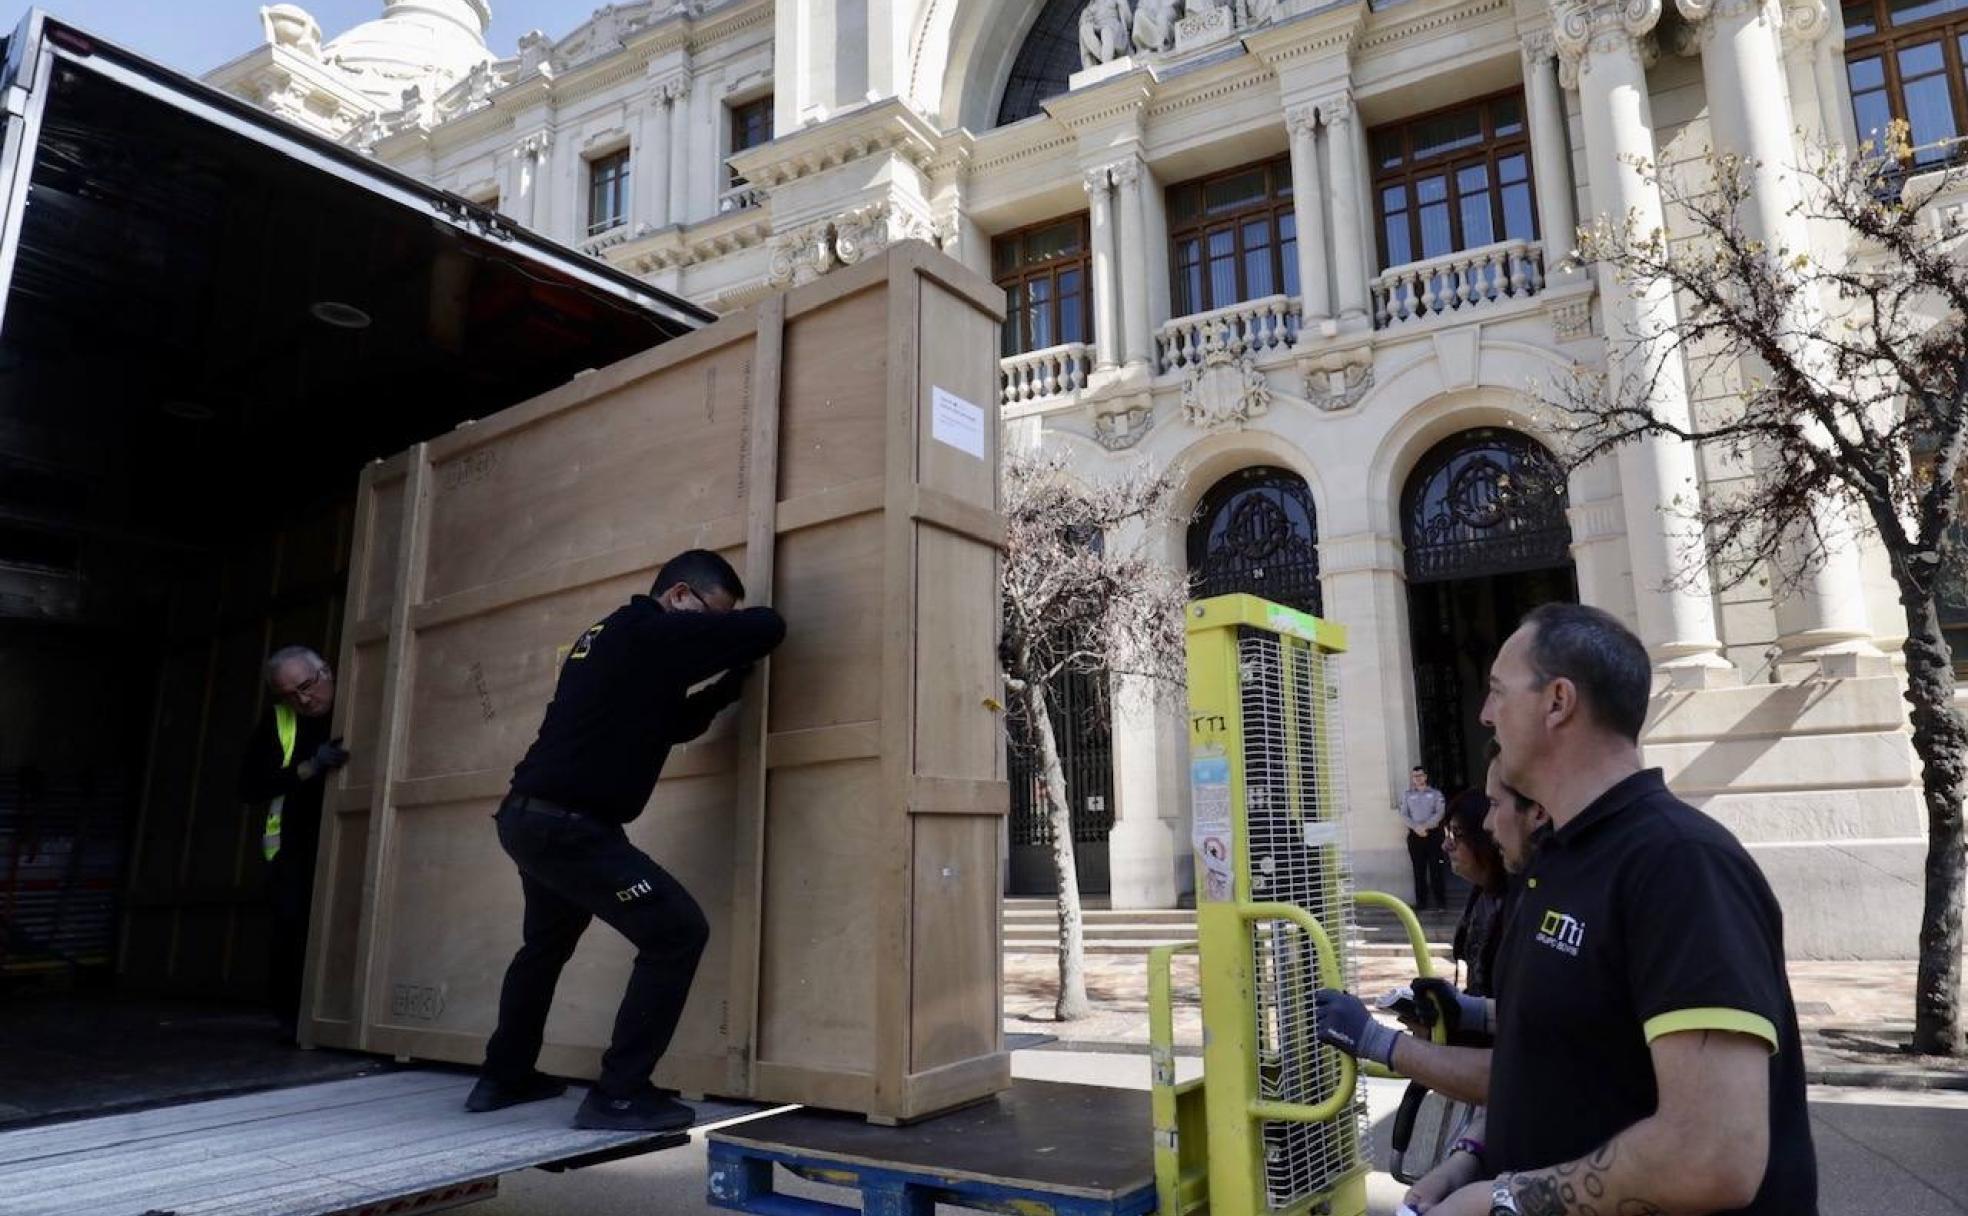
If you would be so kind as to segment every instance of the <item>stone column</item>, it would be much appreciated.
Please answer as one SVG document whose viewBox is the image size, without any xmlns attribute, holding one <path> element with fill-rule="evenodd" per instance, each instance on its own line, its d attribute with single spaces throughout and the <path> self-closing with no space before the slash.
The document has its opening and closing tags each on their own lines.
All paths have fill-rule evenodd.
<svg viewBox="0 0 1968 1216">
<path fill-rule="evenodd" d="M 645 148 L 641 164 L 636 167 L 637 178 L 643 185 L 641 192 L 648 199 L 644 209 L 646 222 L 653 228 L 661 228 L 671 223 L 672 142 L 671 129 L 673 108 L 677 86 L 677 81 L 667 81 L 651 88 L 649 107 L 644 116 Z"/>
<path fill-rule="evenodd" d="M 1139 159 L 1130 157 L 1109 167 L 1109 174 L 1118 191 L 1127 245 L 1135 249 L 1134 255 L 1120 260 L 1121 299 L 1125 338 L 1125 362 L 1127 366 L 1152 368 L 1156 361 L 1149 311 L 1149 287 L 1146 280 L 1148 242 L 1154 238 L 1148 231 L 1146 208 L 1143 202 L 1145 167 Z"/>
<path fill-rule="evenodd" d="M 1651 437 L 1620 449 L 1619 471 L 1640 628 L 1657 670 L 1688 686 L 1727 682 L 1735 673 L 1719 651 L 1706 538 L 1699 526 L 1675 505 L 1701 501 L 1694 446 L 1677 440 Z M 1661 13 L 1660 0 L 1584 0 L 1558 8 L 1558 46 L 1575 61 L 1596 211 L 1613 216 L 1630 216 L 1642 232 L 1666 225 L 1659 188 L 1647 179 L 1640 165 L 1653 162 L 1656 152 L 1645 68 L 1653 53 L 1652 31 Z M 1597 282 L 1604 307 L 1612 388 L 1644 402 L 1658 418 L 1686 428 L 1691 415 L 1684 363 L 1673 346 L 1674 300 L 1663 284 L 1627 285 L 1602 262 Z"/>
<path fill-rule="evenodd" d="M 1116 245 L 1111 213 L 1109 172 L 1105 167 L 1085 172 L 1083 186 L 1089 200 L 1093 251 L 1093 291 L 1096 362 L 1096 370 L 1110 371 L 1118 366 L 1118 340 L 1116 313 L 1117 286 L 1115 273 Z"/>
<path fill-rule="evenodd" d="M 667 222 L 674 224 L 690 223 L 688 192 L 690 178 L 689 157 L 689 106 L 690 78 L 684 74 L 664 84 L 664 95 L 669 105 L 670 117 L 669 127 L 668 202 Z"/>
<path fill-rule="evenodd" d="M 1329 518 L 1323 518 L 1319 547 L 1324 617 L 1347 626 L 1349 648 L 1337 657 L 1346 790 L 1346 833 L 1357 887 L 1407 892 L 1410 872 L 1404 834 L 1395 811 L 1396 799 L 1417 756 L 1417 713 L 1412 656 L 1407 637 L 1407 586 L 1398 535 L 1350 527 L 1368 522 L 1368 511 L 1337 502 Z M 1337 476 L 1332 487 L 1335 499 L 1353 487 Z M 1327 526 L 1335 528 L 1335 535 L 1322 534 Z"/>
<path fill-rule="evenodd" d="M 1332 172 L 1332 201 L 1335 276 L 1340 319 L 1347 322 L 1368 317 L 1368 282 L 1370 275 L 1366 254 L 1369 236 L 1362 219 L 1360 204 L 1360 137 L 1350 95 L 1340 94 L 1318 103 L 1318 112 L 1327 129 Z"/>
<path fill-rule="evenodd" d="M 1557 75 L 1557 51 L 1550 32 L 1540 31 L 1525 38 L 1523 56 L 1533 174 L 1544 252 L 1544 270 L 1548 282 L 1556 275 L 1576 243 L 1577 215 L 1570 161 L 1570 145 Z"/>
<path fill-rule="evenodd" d="M 1318 107 L 1306 104 L 1287 111 L 1293 184 L 1294 217 L 1297 234 L 1297 263 L 1302 304 L 1302 324 L 1308 329 L 1314 329 L 1330 319 L 1331 309 L 1326 260 L 1324 191 L 1317 156 L 1316 138 Z"/>
<path fill-rule="evenodd" d="M 1108 839 L 1111 903 L 1114 908 L 1174 908 L 1185 891 L 1192 889 L 1190 852 L 1186 824 L 1186 727 L 1180 693 L 1155 687 L 1141 677 L 1115 675 L 1112 679 L 1112 769 L 1115 817 Z"/>
<path fill-rule="evenodd" d="M 1740 154 L 1749 187 L 1742 220 L 1747 230 L 1773 250 L 1802 251 L 1813 248 L 1808 222 L 1796 209 L 1803 189 L 1792 168 L 1796 153 L 1778 32 L 1783 18 L 1774 0 L 1675 0 L 1683 16 L 1697 25 L 1714 146 Z M 1788 660 L 1814 659 L 1833 654 L 1878 655 L 1871 639 L 1856 532 L 1842 508 L 1826 502 L 1811 528 L 1824 543 L 1802 534 L 1786 546 L 1782 559 L 1794 570 L 1809 569 L 1777 604 L 1779 645 Z M 1816 331 L 1822 324 L 1822 313 L 1811 298 L 1802 297 L 1785 327 L 1798 336 Z M 1800 361 L 1813 360 L 1812 350 L 1800 341 L 1793 348 Z M 1829 437 L 1818 431 L 1817 442 L 1829 443 Z"/>
<path fill-rule="evenodd" d="M 543 158 L 551 138 L 543 131 L 523 138 L 513 150 L 512 191 L 509 204 L 500 208 L 523 226 L 537 230 L 539 217 L 538 197 Z"/>
</svg>

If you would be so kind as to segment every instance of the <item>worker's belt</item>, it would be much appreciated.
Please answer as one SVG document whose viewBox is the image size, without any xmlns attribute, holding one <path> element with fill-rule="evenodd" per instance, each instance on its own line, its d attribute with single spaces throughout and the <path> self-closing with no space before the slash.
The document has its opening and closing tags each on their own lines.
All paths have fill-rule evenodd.
<svg viewBox="0 0 1968 1216">
<path fill-rule="evenodd" d="M 553 818 L 600 821 L 595 815 L 538 797 L 513 793 L 508 795 L 501 804 L 501 809 L 527 812 Z"/>
</svg>

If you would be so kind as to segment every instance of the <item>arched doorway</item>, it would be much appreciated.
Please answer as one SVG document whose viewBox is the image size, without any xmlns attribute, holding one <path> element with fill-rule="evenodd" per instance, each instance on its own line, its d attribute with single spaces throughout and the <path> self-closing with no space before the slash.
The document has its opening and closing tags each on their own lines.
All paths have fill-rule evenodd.
<svg viewBox="0 0 1968 1216">
<path fill-rule="evenodd" d="M 1447 794 L 1482 781 L 1482 744 L 1488 733 L 1478 718 L 1486 690 L 1489 666 L 1500 644 L 1526 612 L 1541 603 L 1577 599 L 1564 477 L 1547 448 L 1517 431 L 1487 427 L 1462 431 L 1433 446 L 1417 463 L 1404 488 L 1401 507 L 1421 763 Z"/>
<path fill-rule="evenodd" d="M 1306 481 L 1291 471 L 1269 466 L 1255 466 L 1236 471 L 1215 484 L 1205 495 L 1188 530 L 1187 556 L 1196 598 L 1245 592 L 1317 615 L 1323 612 L 1318 560 L 1316 513 Z"/>
</svg>

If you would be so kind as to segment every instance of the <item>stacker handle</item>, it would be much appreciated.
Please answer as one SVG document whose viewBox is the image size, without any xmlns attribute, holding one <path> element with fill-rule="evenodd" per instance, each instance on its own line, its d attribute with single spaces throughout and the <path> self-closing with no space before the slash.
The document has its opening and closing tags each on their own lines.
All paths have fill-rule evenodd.
<svg viewBox="0 0 1968 1216">
<path fill-rule="evenodd" d="M 1253 1118 L 1271 1121 L 1310 1123 L 1328 1122 L 1347 1109 L 1354 1095 L 1357 1073 L 1356 1061 L 1349 1054 L 1332 1049 L 1339 1063 L 1339 1084 L 1332 1095 L 1316 1105 L 1253 1100 L 1248 1111 Z M 1312 941 L 1318 957 L 1321 976 L 1339 974 L 1336 954 L 1329 936 L 1317 920 L 1300 906 L 1283 903 L 1253 903 L 1238 905 L 1239 916 L 1245 921 L 1276 920 L 1290 921 Z"/>
<path fill-rule="evenodd" d="M 1416 975 L 1430 978 L 1434 973 L 1425 933 L 1415 913 L 1405 902 L 1390 894 L 1377 891 L 1360 891 L 1355 894 L 1355 904 L 1363 906 L 1378 906 L 1391 911 L 1407 933 L 1416 964 Z M 1369 1076 L 1384 1079 L 1407 1079 L 1400 1073 L 1370 1061 L 1363 1066 Z M 1447 1025 L 1439 1016 L 1430 1033 L 1431 1041 L 1440 1044 L 1447 1043 Z"/>
</svg>

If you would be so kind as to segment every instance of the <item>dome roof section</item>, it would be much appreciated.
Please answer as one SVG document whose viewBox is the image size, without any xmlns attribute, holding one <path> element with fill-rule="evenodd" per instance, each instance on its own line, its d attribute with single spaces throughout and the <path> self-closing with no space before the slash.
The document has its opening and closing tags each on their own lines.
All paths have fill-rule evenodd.
<svg viewBox="0 0 1968 1216">
<path fill-rule="evenodd" d="M 484 40 L 491 18 L 489 0 L 387 0 L 383 15 L 340 34 L 322 47 L 323 58 L 339 67 L 358 90 L 374 98 L 382 108 L 393 110 L 402 104 L 402 92 L 413 85 L 424 86 L 427 95 L 447 89 L 479 65 L 494 59 Z"/>
</svg>

